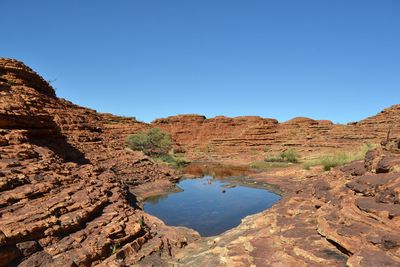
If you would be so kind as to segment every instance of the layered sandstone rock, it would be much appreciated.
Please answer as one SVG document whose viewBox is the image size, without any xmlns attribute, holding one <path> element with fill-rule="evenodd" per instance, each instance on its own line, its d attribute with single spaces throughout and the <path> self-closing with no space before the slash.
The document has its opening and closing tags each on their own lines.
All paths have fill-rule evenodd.
<svg viewBox="0 0 400 267">
<path fill-rule="evenodd" d="M 186 115 L 157 120 L 150 125 L 109 114 L 100 114 L 93 110 L 77 106 L 68 101 L 56 97 L 53 89 L 44 79 L 18 61 L 0 58 L 0 266 L 114 266 L 164 264 L 219 266 L 269 266 L 341 266 L 396 266 L 400 264 L 399 201 L 400 142 L 391 137 L 399 136 L 399 118 L 400 106 L 394 106 L 371 118 L 348 125 L 336 125 L 328 121 L 297 118 L 284 123 L 258 117 L 217 118 L 209 119 L 196 115 Z M 241 225 L 215 238 L 200 239 L 192 230 L 166 227 L 162 222 L 136 207 L 138 198 L 152 192 L 160 192 L 173 185 L 176 178 L 170 169 L 159 166 L 140 153 L 124 149 L 124 142 L 127 135 L 155 126 L 168 130 L 174 138 L 176 151 L 186 151 L 191 158 L 222 159 L 265 151 L 280 151 L 288 147 L 294 147 L 303 154 L 353 148 L 365 142 L 376 143 L 383 141 L 383 147 L 368 153 L 364 162 L 357 162 L 324 174 L 284 170 L 280 172 L 254 175 L 251 180 L 279 185 L 284 197 L 269 210 L 246 218 Z"/>
<path fill-rule="evenodd" d="M 385 143 L 384 147 L 369 152 L 364 162 L 356 162 L 343 167 L 339 167 L 324 175 L 306 172 L 304 176 L 298 170 L 292 173 L 288 169 L 266 174 L 256 174 L 251 178 L 255 181 L 279 185 L 283 193 L 283 198 L 269 210 L 245 218 L 239 226 L 218 236 L 205 239 L 201 242 L 192 243 L 174 257 L 174 263 L 186 266 L 200 265 L 211 266 L 360 266 L 400 266 L 400 258 L 400 139 Z"/>
<path fill-rule="evenodd" d="M 325 178 L 326 187 L 316 188 L 315 195 L 322 202 L 321 207 L 317 212 L 318 232 L 332 242 L 338 245 L 350 257 L 347 263 L 351 266 L 395 266 L 400 264 L 400 158 L 399 139 L 386 143 L 383 148 L 368 152 L 364 164 L 367 173 L 360 173 L 356 174 L 349 172 L 349 167 L 343 171 L 333 172 Z M 398 144 L 393 147 L 393 143 Z"/>
<path fill-rule="evenodd" d="M 27 266 L 90 266 L 105 261 L 122 263 L 126 261 L 133 263 L 140 259 L 139 252 L 144 243 L 150 244 L 147 253 L 157 249 L 166 241 L 157 237 L 163 224 L 136 208 L 136 197 L 127 190 L 130 186 L 133 189 L 143 184 L 158 182 L 160 186 L 171 185 L 176 178 L 170 170 L 159 166 L 141 154 L 124 149 L 124 141 L 127 135 L 145 128 L 144 124 L 128 119 L 105 114 L 99 114 L 95 111 L 77 106 L 68 101 L 57 98 L 54 91 L 46 81 L 30 69 L 18 61 L 0 58 L 0 266 L 14 265 Z M 131 253 L 119 254 L 118 260 L 109 256 L 123 248 Z M 122 123 L 114 124 L 115 119 Z M 176 241 L 183 237 L 177 236 Z"/>
<path fill-rule="evenodd" d="M 306 156 L 332 152 L 338 150 L 354 150 L 366 143 L 377 144 L 387 137 L 389 131 L 392 136 L 400 135 L 400 105 L 396 105 L 385 110 L 377 115 L 356 123 L 345 125 L 334 124 L 330 121 L 322 120 L 313 120 L 308 118 L 300 117 L 281 123 L 273 119 L 268 119 L 257 117 L 238 117 L 234 118 L 218 117 L 207 119 L 203 116 L 197 115 L 181 115 L 155 120 L 152 125 L 166 130 L 172 135 L 178 147 L 187 152 L 188 156 L 193 159 L 204 159 L 221 160 L 238 157 L 246 161 L 246 154 L 258 155 L 257 159 L 262 159 L 266 151 L 273 154 L 283 151 L 289 148 L 295 148 L 302 156 Z"/>
</svg>

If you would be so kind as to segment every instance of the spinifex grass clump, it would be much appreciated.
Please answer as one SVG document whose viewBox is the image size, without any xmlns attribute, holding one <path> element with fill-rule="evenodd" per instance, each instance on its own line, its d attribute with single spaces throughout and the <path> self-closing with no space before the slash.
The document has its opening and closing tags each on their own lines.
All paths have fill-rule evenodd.
<svg viewBox="0 0 400 267">
<path fill-rule="evenodd" d="M 331 155 L 325 156 L 321 158 L 321 163 L 323 166 L 325 171 L 327 171 L 334 167 L 343 165 L 350 162 L 355 161 L 360 159 L 360 158 L 355 156 L 350 153 L 346 152 L 341 152 L 333 155 Z"/>
<path fill-rule="evenodd" d="M 160 162 L 166 163 L 168 165 L 172 167 L 178 168 L 182 168 L 186 166 L 191 162 L 189 161 L 183 157 L 175 155 L 171 153 L 172 154 L 160 155 L 156 157 L 153 157 L 154 160 Z"/>
<path fill-rule="evenodd" d="M 263 161 L 259 161 L 253 162 L 250 166 L 252 169 L 265 170 L 272 168 L 280 168 L 287 167 L 292 164 L 300 162 L 299 161 L 299 156 L 296 150 L 291 148 L 280 153 L 272 156 L 267 156 Z M 264 152 L 269 153 L 269 149 L 267 147 L 264 151 Z"/>
<path fill-rule="evenodd" d="M 299 157 L 297 151 L 293 149 L 289 149 L 285 151 L 280 153 L 280 154 L 270 157 L 266 157 L 264 161 L 267 162 L 279 162 L 294 163 L 298 163 L 299 160 L 298 159 Z"/>
<path fill-rule="evenodd" d="M 344 165 L 351 162 L 364 159 L 365 155 L 368 151 L 377 146 L 370 144 L 364 144 L 358 149 L 354 151 L 343 151 L 332 154 L 327 155 L 323 155 L 315 159 L 309 160 L 304 163 L 304 168 L 309 169 L 313 166 L 322 165 L 325 171 L 327 171 L 334 167 Z"/>
</svg>

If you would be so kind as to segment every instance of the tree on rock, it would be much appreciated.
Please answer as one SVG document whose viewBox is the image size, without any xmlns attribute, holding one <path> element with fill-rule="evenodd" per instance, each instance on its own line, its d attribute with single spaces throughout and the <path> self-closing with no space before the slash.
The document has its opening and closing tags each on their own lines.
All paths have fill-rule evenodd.
<svg viewBox="0 0 400 267">
<path fill-rule="evenodd" d="M 170 135 L 164 131 L 158 128 L 152 128 L 145 132 L 134 134 L 127 137 L 126 143 L 127 147 L 133 150 L 139 151 L 143 151 L 146 155 L 151 156 L 163 155 L 168 154 L 172 147 L 172 141 Z"/>
</svg>

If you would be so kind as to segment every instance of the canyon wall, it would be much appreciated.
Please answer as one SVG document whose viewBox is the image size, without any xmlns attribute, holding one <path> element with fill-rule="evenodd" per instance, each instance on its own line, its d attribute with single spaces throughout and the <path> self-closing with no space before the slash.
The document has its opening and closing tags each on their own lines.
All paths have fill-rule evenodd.
<svg viewBox="0 0 400 267">
<path fill-rule="evenodd" d="M 150 125 L 128 118 L 99 113 L 56 97 L 54 89 L 39 75 L 22 63 L 15 60 L 0 58 L 0 266 L 132 266 L 144 259 L 150 264 L 171 262 L 190 266 L 194 264 L 239 265 L 243 266 L 273 264 L 288 266 L 333 265 L 346 263 L 350 266 L 387 266 L 399 264 L 399 168 L 400 142 L 390 137 L 400 137 L 400 105 L 393 106 L 370 118 L 347 125 L 337 125 L 330 122 L 299 118 L 282 123 L 275 120 L 256 117 L 217 117 L 210 119 L 197 115 L 182 115 L 156 120 Z M 263 157 L 266 152 L 275 153 L 293 147 L 305 156 L 345 149 L 355 149 L 363 143 L 382 143 L 383 147 L 369 152 L 364 162 L 359 162 L 322 174 L 289 174 L 274 178 L 268 173 L 260 178 L 281 188 L 284 196 L 272 209 L 248 218 L 238 227 L 213 240 L 207 239 L 198 242 L 199 236 L 192 230 L 167 227 L 160 221 L 142 211 L 137 205 L 137 198 L 172 187 L 177 178 L 172 170 L 157 164 L 141 153 L 124 149 L 125 138 L 130 134 L 146 130 L 151 127 L 160 127 L 170 132 L 175 142 L 175 152 L 186 152 L 188 157 L 196 159 L 225 160 L 235 158 L 244 161 L 253 157 Z M 187 247 L 175 255 L 175 248 L 182 248 Z M 385 142 L 390 128 L 389 142 Z"/>
<path fill-rule="evenodd" d="M 144 184 L 147 191 L 155 187 L 166 187 L 172 185 L 176 178 L 171 170 L 161 167 L 142 154 L 124 149 L 124 141 L 127 135 L 144 129 L 148 126 L 128 118 L 123 118 L 107 114 L 100 114 L 93 110 L 77 106 L 68 101 L 57 98 L 54 90 L 42 77 L 20 62 L 8 59 L 0 58 L 0 266 L 19 264 L 23 266 L 53 266 L 94 265 L 106 261 L 116 249 L 125 248 L 119 257 L 133 263 L 140 258 L 138 251 L 143 244 L 154 238 L 150 226 L 154 220 L 148 219 L 143 211 L 135 208 L 135 197 L 126 189 L 139 190 Z M 155 242 L 155 247 L 161 245 Z"/>
<path fill-rule="evenodd" d="M 316 120 L 300 117 L 281 123 L 274 119 L 270 119 L 253 116 L 249 116 L 230 118 L 221 116 L 208 119 L 200 115 L 180 115 L 156 120 L 152 122 L 152 126 L 162 128 L 170 133 L 177 145 L 177 150 L 187 152 L 190 159 L 227 159 L 236 157 L 246 159 L 246 155 L 257 155 L 262 156 L 266 152 L 271 154 L 280 152 L 293 147 L 303 156 L 313 155 L 341 150 L 353 150 L 365 143 L 378 144 L 387 137 L 389 128 L 392 136 L 400 134 L 400 105 L 395 105 L 374 116 L 358 122 L 345 125 L 335 124 L 327 120 Z"/>
</svg>

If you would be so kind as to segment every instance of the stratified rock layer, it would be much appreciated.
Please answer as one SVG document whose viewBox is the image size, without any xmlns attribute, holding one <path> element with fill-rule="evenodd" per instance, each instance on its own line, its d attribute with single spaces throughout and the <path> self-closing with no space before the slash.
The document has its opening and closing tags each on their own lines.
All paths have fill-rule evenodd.
<svg viewBox="0 0 400 267">
<path fill-rule="evenodd" d="M 348 266 L 400 266 L 400 151 L 399 147 L 400 139 L 385 144 L 383 148 L 368 152 L 364 161 L 365 173 L 354 174 L 350 170 L 351 165 L 341 171 L 333 172 L 325 178 L 324 183 L 328 186 L 321 188 L 316 188 L 315 195 L 321 202 L 321 208 L 317 211 L 318 232 L 342 248 L 349 255 Z"/>
<path fill-rule="evenodd" d="M 175 264 L 189 266 L 344 266 L 400 266 L 400 198 L 400 142 L 392 137 L 400 136 L 399 121 L 400 105 L 391 107 L 372 117 L 349 125 L 335 125 L 328 121 L 318 121 L 299 117 L 284 123 L 258 117 L 217 118 L 209 119 L 196 115 L 185 115 L 156 120 L 150 125 L 138 122 L 132 118 L 124 118 L 80 107 L 57 97 L 49 83 L 19 61 L 0 58 L 0 266 L 106 266 L 157 265 Z M 376 143 L 382 142 L 383 147 L 368 152 L 364 162 L 357 162 L 334 170 L 324 175 L 306 172 L 305 176 L 282 169 L 283 175 L 257 174 L 250 178 L 256 181 L 277 184 L 283 192 L 283 198 L 269 210 L 246 218 L 241 225 L 215 238 L 200 239 L 196 233 L 188 229 L 167 227 L 159 220 L 145 213 L 135 205 L 138 198 L 171 187 L 176 178 L 170 169 L 159 166 L 143 154 L 123 149 L 126 136 L 155 126 L 168 130 L 175 139 L 175 151 L 187 151 L 192 158 L 225 160 L 235 156 L 246 160 L 246 155 L 266 150 L 276 152 L 289 147 L 294 147 L 303 154 L 324 152 L 336 149 L 352 149 L 365 142 Z"/>
<path fill-rule="evenodd" d="M 322 120 L 316 120 L 300 117 L 281 123 L 274 119 L 269 119 L 251 116 L 230 118 L 222 116 L 208 119 L 199 115 L 178 115 L 153 121 L 152 125 L 168 131 L 175 141 L 178 150 L 186 151 L 192 159 L 205 159 L 222 160 L 238 158 L 242 161 L 246 159 L 245 155 L 253 156 L 248 159 L 263 159 L 265 152 L 273 154 L 283 151 L 289 148 L 294 148 L 303 156 L 314 154 L 328 153 L 338 150 L 356 150 L 364 143 L 377 144 L 386 139 L 389 131 L 391 136 L 398 136 L 400 132 L 400 105 L 395 105 L 383 111 L 377 115 L 356 123 L 345 125 L 334 124 L 330 121 Z"/>
<path fill-rule="evenodd" d="M 267 182 L 278 185 L 283 191 L 283 198 L 269 210 L 245 218 L 241 225 L 216 237 L 206 239 L 201 242 L 193 243 L 176 255 L 174 263 L 186 266 L 343 266 L 400 266 L 400 139 L 387 142 L 384 147 L 368 152 L 364 162 L 356 162 L 343 167 L 339 167 L 324 175 L 307 175 L 302 177 L 298 172 L 296 176 L 276 176 L 257 174 L 252 178 L 258 182 Z"/>
<path fill-rule="evenodd" d="M 161 222 L 151 225 L 155 221 L 139 209 L 135 209 L 135 197 L 127 191 L 128 186 L 133 189 L 142 184 L 158 182 L 160 186 L 171 185 L 176 178 L 169 169 L 162 168 L 140 153 L 125 150 L 123 144 L 126 135 L 148 127 L 131 119 L 118 117 L 107 114 L 99 114 L 92 110 L 80 107 L 56 97 L 54 91 L 46 81 L 19 61 L 0 58 L 0 266 L 14 265 L 27 266 L 90 266 L 106 261 L 112 263 L 111 255 L 122 247 L 131 253 L 119 254 L 119 262 L 127 261 L 134 263 L 141 257 L 138 253 L 143 244 L 150 240 L 157 251 L 163 240 L 153 239 Z M 124 123 L 115 124 L 116 120 Z"/>
</svg>

